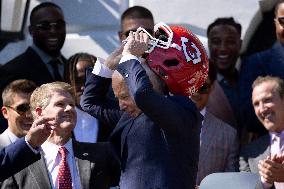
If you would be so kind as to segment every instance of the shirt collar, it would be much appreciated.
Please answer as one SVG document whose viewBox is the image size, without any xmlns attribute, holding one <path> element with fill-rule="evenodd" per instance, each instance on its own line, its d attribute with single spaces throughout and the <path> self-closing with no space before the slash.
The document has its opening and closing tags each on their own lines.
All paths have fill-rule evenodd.
<svg viewBox="0 0 284 189">
<path fill-rule="evenodd" d="M 51 143 L 47 141 L 45 141 L 41 146 L 42 149 L 45 154 L 45 156 L 46 156 L 51 159 L 54 160 L 56 159 L 59 149 L 61 146 Z M 67 143 L 63 145 L 68 151 L 69 154 L 73 156 L 74 153 L 73 152 L 72 140 L 71 137 Z"/>
<path fill-rule="evenodd" d="M 55 59 L 43 51 L 35 45 L 34 44 L 30 47 L 35 51 L 36 51 L 36 52 L 40 57 L 45 64 L 49 63 L 52 59 Z M 61 63 L 63 62 L 61 56 L 61 55 L 57 58 L 59 59 Z"/>
<path fill-rule="evenodd" d="M 18 137 L 13 133 L 12 132 L 8 127 L 8 133 L 7 131 L 8 136 L 12 143 L 16 142 L 19 138 L 20 137 Z"/>
<path fill-rule="evenodd" d="M 283 141 L 284 139 L 284 130 L 283 130 L 279 133 L 273 132 L 271 131 L 269 132 L 271 140 L 272 141 L 273 141 L 278 137 L 280 137 L 280 141 Z"/>
<path fill-rule="evenodd" d="M 206 111 L 206 107 L 204 107 L 200 112 L 204 118 Z"/>
</svg>

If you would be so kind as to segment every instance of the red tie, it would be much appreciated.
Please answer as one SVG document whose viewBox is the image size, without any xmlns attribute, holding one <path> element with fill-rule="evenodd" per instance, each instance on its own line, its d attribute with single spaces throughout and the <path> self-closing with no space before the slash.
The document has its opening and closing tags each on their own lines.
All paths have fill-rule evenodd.
<svg viewBox="0 0 284 189">
<path fill-rule="evenodd" d="M 71 175 L 66 158 L 67 158 L 67 154 L 68 152 L 65 147 L 60 147 L 59 150 L 59 152 L 61 156 L 61 160 L 59 164 L 58 181 L 58 189 L 72 189 L 72 180 Z"/>
</svg>

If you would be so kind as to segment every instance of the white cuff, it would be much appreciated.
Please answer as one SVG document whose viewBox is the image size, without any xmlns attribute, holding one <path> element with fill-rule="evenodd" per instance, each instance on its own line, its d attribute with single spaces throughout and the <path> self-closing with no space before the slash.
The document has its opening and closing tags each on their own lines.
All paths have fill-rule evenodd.
<svg viewBox="0 0 284 189">
<path fill-rule="evenodd" d="M 39 150 L 34 149 L 28 142 L 26 137 L 24 138 L 26 143 L 31 150 L 36 154 L 40 153 L 39 152 Z"/>
<path fill-rule="evenodd" d="M 101 58 L 98 57 L 92 72 L 93 74 L 106 78 L 111 78 L 113 73 L 113 70 L 110 69 L 104 65 L 105 60 Z"/>
<path fill-rule="evenodd" d="M 128 55 L 124 55 L 121 59 L 119 63 L 119 64 L 127 61 L 133 59 L 135 59 L 140 62 L 138 58 L 138 57 L 135 56 L 131 54 L 126 54 Z"/>
</svg>

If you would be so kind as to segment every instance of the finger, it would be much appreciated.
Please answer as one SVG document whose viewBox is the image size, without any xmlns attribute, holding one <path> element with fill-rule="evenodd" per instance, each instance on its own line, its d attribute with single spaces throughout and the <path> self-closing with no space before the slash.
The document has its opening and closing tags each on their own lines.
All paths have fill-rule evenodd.
<svg viewBox="0 0 284 189">
<path fill-rule="evenodd" d="M 138 31 L 137 30 L 134 34 L 135 41 L 140 41 L 140 35 Z"/>
<path fill-rule="evenodd" d="M 271 158 L 272 161 L 275 161 L 277 159 L 277 155 L 275 153 Z"/>
<path fill-rule="evenodd" d="M 139 35 L 140 42 L 144 42 L 144 35 L 145 33 L 141 31 L 140 30 Z"/>
<path fill-rule="evenodd" d="M 41 116 L 35 120 L 33 124 L 33 125 L 37 126 L 38 125 L 45 124 L 50 121 L 51 121 L 56 119 L 53 117 Z"/>
<path fill-rule="evenodd" d="M 147 45 L 149 42 L 149 36 L 145 33 L 143 31 L 143 40 Z"/>
<path fill-rule="evenodd" d="M 134 39 L 134 32 L 132 31 L 131 30 L 127 39 L 127 42 Z"/>
<path fill-rule="evenodd" d="M 268 172 L 259 171 L 259 175 L 265 179 L 268 180 L 273 180 L 273 176 L 272 173 Z"/>
</svg>

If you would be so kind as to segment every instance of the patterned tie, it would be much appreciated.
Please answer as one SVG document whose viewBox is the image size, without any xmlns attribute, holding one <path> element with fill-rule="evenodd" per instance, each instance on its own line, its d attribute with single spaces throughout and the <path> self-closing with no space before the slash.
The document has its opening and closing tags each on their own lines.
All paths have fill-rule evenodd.
<svg viewBox="0 0 284 189">
<path fill-rule="evenodd" d="M 49 62 L 49 63 L 52 67 L 53 74 L 55 81 L 62 81 L 62 78 L 59 72 L 58 66 L 60 63 L 61 62 L 57 59 L 54 59 Z"/>
<path fill-rule="evenodd" d="M 60 147 L 59 150 L 59 152 L 61 156 L 61 160 L 59 164 L 58 181 L 58 189 L 72 189 L 72 180 L 71 175 L 66 158 L 67 158 L 67 154 L 68 152 L 65 147 Z"/>
</svg>

